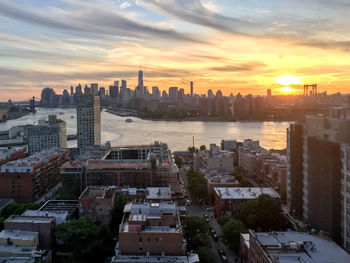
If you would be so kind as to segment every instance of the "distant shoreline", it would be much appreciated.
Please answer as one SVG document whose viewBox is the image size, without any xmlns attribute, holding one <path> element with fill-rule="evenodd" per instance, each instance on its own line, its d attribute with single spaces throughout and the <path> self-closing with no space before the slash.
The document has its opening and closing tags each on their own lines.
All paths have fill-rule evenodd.
<svg viewBox="0 0 350 263">
<path fill-rule="evenodd" d="M 143 120 L 158 121 L 179 122 L 242 122 L 291 122 L 296 120 L 286 119 L 282 120 L 266 119 L 260 119 L 262 120 L 257 119 L 253 119 L 235 120 L 229 120 L 210 118 L 185 118 L 181 119 L 165 118 L 161 118 L 147 117 L 138 115 L 134 116 L 128 115 L 129 116 L 124 116 L 117 113 L 109 110 L 108 113 L 119 116 L 120 117 L 133 117 L 138 118 Z"/>
</svg>

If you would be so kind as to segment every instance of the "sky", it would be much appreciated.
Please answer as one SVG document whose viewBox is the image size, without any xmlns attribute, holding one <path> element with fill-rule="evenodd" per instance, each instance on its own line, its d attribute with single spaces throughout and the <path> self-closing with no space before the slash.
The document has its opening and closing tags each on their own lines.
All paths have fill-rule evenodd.
<svg viewBox="0 0 350 263">
<path fill-rule="evenodd" d="M 157 86 L 163 90 L 175 85 L 189 93 L 190 81 L 194 81 L 195 93 L 202 94 L 211 88 L 215 93 L 219 88 L 225 94 L 266 94 L 266 89 L 272 89 L 273 94 L 302 93 L 303 84 L 317 83 L 319 91 L 350 93 L 350 0 L 158 0 L 10 0 L 0 0 L 0 101 L 13 100 L 24 100 L 32 96 L 40 97 L 41 90 L 45 87 L 53 87 L 59 95 L 72 85 L 97 83 L 107 88 L 116 80 L 125 79 L 132 90 L 137 84 L 137 72 L 141 66 L 144 73 L 144 82 L 147 87 Z"/>
</svg>

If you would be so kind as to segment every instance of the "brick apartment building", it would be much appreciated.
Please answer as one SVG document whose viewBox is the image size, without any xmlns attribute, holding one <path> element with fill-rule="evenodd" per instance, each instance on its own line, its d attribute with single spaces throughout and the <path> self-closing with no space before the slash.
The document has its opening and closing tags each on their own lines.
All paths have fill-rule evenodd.
<svg viewBox="0 0 350 263">
<path fill-rule="evenodd" d="M 53 242 L 53 236 L 55 225 L 55 221 L 56 221 L 55 217 L 42 216 L 21 216 L 13 215 L 4 221 L 4 230 L 17 230 L 35 232 L 39 233 L 39 247 L 43 249 L 48 249 L 52 248 Z"/>
<path fill-rule="evenodd" d="M 21 149 L 9 148 L 5 147 L 7 148 L 0 148 L 0 166 L 1 166 L 11 161 L 12 161 L 26 157 L 26 153 L 27 149 L 25 147 Z"/>
<path fill-rule="evenodd" d="M 176 205 L 174 202 L 160 202 L 158 203 L 130 203 L 125 206 L 124 211 L 124 215 L 121 225 L 120 223 L 118 250 L 121 255 L 185 255 L 185 245 L 183 242 L 182 230 Z"/>
<path fill-rule="evenodd" d="M 240 207 L 240 204 L 245 201 L 255 199 L 259 197 L 260 195 L 264 194 L 269 195 L 274 198 L 280 198 L 280 196 L 274 189 L 266 187 L 250 187 L 252 188 L 244 187 L 232 187 L 228 188 L 214 188 L 215 198 L 215 204 L 214 210 L 216 215 L 219 216 L 225 214 L 233 215 Z"/>
<path fill-rule="evenodd" d="M 99 186 L 88 186 L 79 197 L 79 216 L 89 215 L 95 220 L 103 224 L 106 224 L 110 222 L 113 208 L 115 202 L 116 190 L 114 187 L 103 186 L 97 187 Z"/>
<path fill-rule="evenodd" d="M 0 185 L 0 198 L 12 198 L 17 202 L 33 202 L 37 200 L 60 182 L 59 166 L 61 165 L 69 159 L 70 154 L 69 150 L 55 149 L 51 149 L 49 150 L 45 150 L 28 157 L 9 162 L 1 166 L 0 175 L 1 184 Z"/>
</svg>

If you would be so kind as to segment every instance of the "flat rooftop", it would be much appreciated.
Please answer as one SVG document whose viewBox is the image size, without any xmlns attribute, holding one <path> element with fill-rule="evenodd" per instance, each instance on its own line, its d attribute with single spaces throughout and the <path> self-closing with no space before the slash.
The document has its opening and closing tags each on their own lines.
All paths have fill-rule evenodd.
<svg viewBox="0 0 350 263">
<path fill-rule="evenodd" d="M 49 200 L 44 204 L 37 210 L 42 211 L 68 211 L 69 213 L 73 213 L 77 210 L 79 202 L 78 200 Z"/>
<path fill-rule="evenodd" d="M 38 237 L 38 233 L 37 232 L 33 232 L 16 230 L 2 230 L 0 233 L 0 238 L 5 239 L 10 238 L 8 239 L 26 240 L 33 240 Z"/>
<path fill-rule="evenodd" d="M 228 188 L 222 187 L 215 187 L 214 190 L 218 196 L 222 199 L 255 199 L 259 197 L 260 195 L 265 194 L 269 195 L 272 197 L 276 198 L 280 198 L 280 196 L 273 188 L 267 187 L 226 187 Z"/>
<path fill-rule="evenodd" d="M 171 199 L 171 191 L 170 187 L 147 187 L 146 190 L 146 199 Z"/>
<path fill-rule="evenodd" d="M 56 225 L 58 225 L 66 222 L 67 220 L 68 215 L 68 211 L 47 211 L 31 210 L 27 210 L 21 215 L 24 216 L 36 216 L 34 217 L 41 216 L 41 217 L 44 216 L 55 217 L 56 219 Z"/>
<path fill-rule="evenodd" d="M 350 255 L 346 253 L 343 249 L 334 242 L 325 238 L 319 236 L 306 233 L 292 231 L 292 232 L 255 233 L 252 233 L 273 262 L 286 263 L 298 262 L 303 263 L 350 263 Z"/>
<path fill-rule="evenodd" d="M 167 202 L 149 203 L 145 202 L 147 203 L 129 203 L 125 206 L 124 211 L 124 213 L 137 214 L 142 214 L 148 216 L 146 217 L 153 216 L 161 216 L 162 213 L 173 214 L 175 215 L 177 210 L 176 205 L 174 202 Z"/>
<path fill-rule="evenodd" d="M 9 217 L 5 222 L 20 223 L 49 223 L 56 219 L 54 218 L 56 217 L 50 217 L 42 216 L 44 217 L 30 216 L 21 216 L 13 215 Z"/>
<path fill-rule="evenodd" d="M 111 262 L 114 263 L 128 263 L 132 262 L 137 263 L 170 263 L 168 262 L 175 263 L 197 263 L 199 262 L 199 258 L 197 254 L 195 254 L 191 253 L 191 254 L 183 256 L 160 256 L 153 255 L 155 256 L 137 255 L 121 255 L 115 256 L 113 257 Z"/>
</svg>

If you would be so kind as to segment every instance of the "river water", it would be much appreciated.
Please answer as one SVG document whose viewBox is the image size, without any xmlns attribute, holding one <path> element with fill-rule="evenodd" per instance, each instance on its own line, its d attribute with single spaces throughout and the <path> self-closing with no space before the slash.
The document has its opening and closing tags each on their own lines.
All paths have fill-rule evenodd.
<svg viewBox="0 0 350 263">
<path fill-rule="evenodd" d="M 268 149 L 281 149 L 286 147 L 286 129 L 289 125 L 289 122 L 218 122 L 184 121 L 160 121 L 144 120 L 132 117 L 133 122 L 129 123 L 125 122 L 126 117 L 121 117 L 102 111 L 101 116 L 102 142 L 110 141 L 113 146 L 144 144 L 148 144 L 156 140 L 166 142 L 169 146 L 171 150 L 186 150 L 192 143 L 192 136 L 194 136 L 195 142 L 195 146 L 199 147 L 200 145 L 204 144 L 208 147 L 210 143 L 214 143 L 219 144 L 222 139 L 234 139 L 240 141 L 248 138 L 260 141 L 260 145 Z M 76 134 L 76 109 L 72 108 L 64 109 L 58 108 L 56 109 L 38 108 L 37 113 L 24 116 L 18 119 L 8 121 L 0 124 L 0 131 L 7 130 L 13 126 L 27 124 L 37 123 L 41 119 L 47 119 L 49 114 L 57 114 L 57 117 L 67 122 L 67 134 Z M 76 146 L 76 140 L 67 142 L 70 147 Z"/>
</svg>

